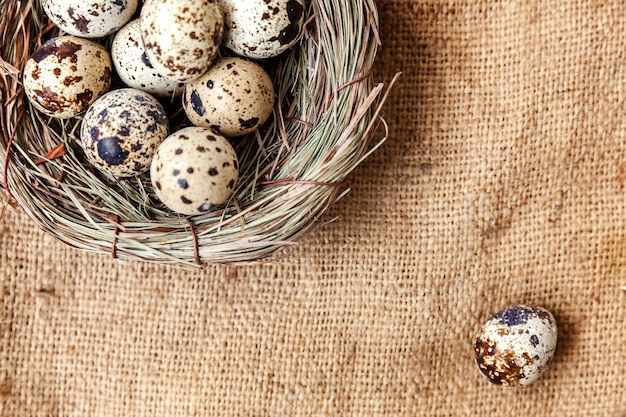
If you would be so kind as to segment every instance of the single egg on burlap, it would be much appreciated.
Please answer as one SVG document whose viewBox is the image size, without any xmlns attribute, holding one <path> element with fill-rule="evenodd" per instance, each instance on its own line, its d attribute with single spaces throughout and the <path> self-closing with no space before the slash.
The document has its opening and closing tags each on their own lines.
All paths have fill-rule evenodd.
<svg viewBox="0 0 626 417">
<path fill-rule="evenodd" d="M 516 305 L 501 311 L 492 316 L 481 328 L 477 334 L 474 346 L 476 362 L 480 371 L 490 382 L 505 386 L 526 386 L 536 381 L 545 370 L 552 359 L 556 348 L 557 338 L 557 327 L 556 322 L 552 314 L 543 308 L 523 305 Z"/>
</svg>

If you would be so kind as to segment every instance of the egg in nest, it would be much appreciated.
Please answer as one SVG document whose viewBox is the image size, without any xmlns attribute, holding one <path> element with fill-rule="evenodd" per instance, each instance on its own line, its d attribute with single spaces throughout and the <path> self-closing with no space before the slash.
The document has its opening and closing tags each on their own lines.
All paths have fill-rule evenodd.
<svg viewBox="0 0 626 417">
<path fill-rule="evenodd" d="M 101 38 L 113 33 L 123 27 L 132 17 L 138 6 L 138 0 L 42 0 L 42 7 L 52 22 L 65 32 L 72 35 L 88 38 Z"/>
<path fill-rule="evenodd" d="M 33 53 L 26 63 L 23 72 L 23 82 L 25 93 L 35 108 L 46 115 L 58 118 L 70 118 L 82 113 L 98 98 L 110 88 L 112 75 L 112 64 L 109 52 L 101 45 L 89 40 L 68 35 L 51 39 L 45 43 Z"/>
<path fill-rule="evenodd" d="M 227 139 L 210 129 L 201 127 L 186 127 L 172 134 L 160 145 L 153 159 L 150 170 L 150 177 L 158 198 L 170 209 L 181 214 L 196 215 L 207 212 L 215 206 L 219 206 L 227 202 L 235 189 L 239 173 L 238 159 L 235 151 Z"/>
<path fill-rule="evenodd" d="M 215 0 L 193 0 L 181 1 L 159 0 L 150 0 L 143 5 L 140 18 L 142 36 L 147 56 L 154 67 L 161 75 L 185 83 L 198 78 L 206 72 L 215 58 L 222 41 L 224 25 L 222 12 Z"/>
<path fill-rule="evenodd" d="M 189 119 L 196 126 L 210 127 L 228 137 L 237 137 L 253 132 L 266 122 L 272 113 L 275 99 L 274 88 L 271 78 L 259 64 L 243 58 L 235 57 L 228 57 L 217 60 L 206 74 L 197 80 L 185 85 L 183 100 L 183 108 Z"/>
<path fill-rule="evenodd" d="M 84 116 L 81 127 L 81 139 L 84 151 L 89 161 L 99 169 L 117 177 L 126 177 L 138 175 L 148 170 L 154 154 L 161 143 L 169 134 L 169 124 L 167 115 L 161 104 L 153 97 L 144 91 L 130 88 L 111 91 L 93 103 Z"/>
<path fill-rule="evenodd" d="M 111 46 L 111 57 L 117 73 L 123 83 L 130 87 L 143 90 L 158 97 L 178 96 L 182 92 L 182 84 L 175 80 L 163 76 L 154 68 L 147 56 L 141 35 L 140 23 L 140 19 L 135 19 L 123 27 L 115 36 Z"/>
<path fill-rule="evenodd" d="M 280 55 L 295 44 L 298 40 L 303 29 L 305 12 L 305 4 L 303 0 L 217 0 L 224 13 L 225 28 L 224 45 L 239 55 L 255 59 L 266 59 Z"/>
</svg>

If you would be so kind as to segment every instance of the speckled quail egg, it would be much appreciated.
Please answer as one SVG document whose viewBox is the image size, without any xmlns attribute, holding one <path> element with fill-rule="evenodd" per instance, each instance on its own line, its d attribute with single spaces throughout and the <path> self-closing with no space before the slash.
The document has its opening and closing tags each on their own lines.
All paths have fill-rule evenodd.
<svg viewBox="0 0 626 417">
<path fill-rule="evenodd" d="M 184 83 L 198 78 L 206 72 L 216 57 L 223 35 L 223 15 L 217 3 L 212 0 L 189 0 L 185 1 L 151 0 L 143 6 L 140 18 L 142 35 L 147 55 L 151 63 L 160 74 Z"/>
<path fill-rule="evenodd" d="M 299 38 L 303 27 L 305 11 L 305 5 L 304 0 L 217 0 L 224 13 L 225 28 L 224 39 L 224 45 L 237 54 L 256 59 L 265 59 L 279 55 L 295 44 Z"/>
<path fill-rule="evenodd" d="M 475 355 L 478 367 L 484 376 L 493 383 L 506 386 L 526 386 L 537 380 L 552 359 L 556 348 L 557 338 L 557 327 L 555 319 L 551 313 L 543 308 L 523 305 L 517 305 L 498 312 L 482 326 L 476 337 L 475 344 Z"/>
<path fill-rule="evenodd" d="M 232 194 L 238 178 L 238 159 L 235 151 L 228 141 L 222 136 L 210 129 L 201 127 L 186 127 L 172 134 L 160 145 L 151 164 L 150 175 L 157 197 L 170 209 L 181 214 L 192 215 L 200 214 L 208 211 L 214 206 L 219 206 L 226 202 Z"/>
<path fill-rule="evenodd" d="M 146 54 L 141 35 L 140 24 L 139 19 L 135 19 L 119 30 L 115 36 L 111 46 L 111 57 L 117 73 L 122 82 L 130 87 L 143 90 L 158 97 L 167 97 L 181 95 L 183 88 L 183 84 L 175 80 L 164 77 L 155 70 Z"/>
<path fill-rule="evenodd" d="M 88 107 L 92 103 L 109 89 L 111 84 L 112 65 L 109 53 L 104 47 L 92 41 L 68 35 L 54 38 L 48 41 L 35 51 L 25 65 L 23 76 L 24 89 L 27 96 L 36 109 L 47 115 L 59 118 L 71 118 L 85 111 Z"/>
<path fill-rule="evenodd" d="M 154 154 L 161 143 L 169 134 L 169 125 L 167 115 L 160 103 L 153 97 L 144 91 L 130 88 L 124 88 L 107 93 L 93 103 L 84 116 L 81 127 L 81 139 L 84 151 L 89 161 L 96 167 L 117 177 L 125 177 L 138 175 L 148 170 Z"/>
<path fill-rule="evenodd" d="M 186 84 L 183 99 L 183 109 L 192 123 L 197 126 L 210 127 L 228 137 L 235 137 L 244 135 L 254 131 L 268 119 L 272 112 L 275 98 L 272 80 L 262 67 L 256 63 L 246 59 L 234 57 L 218 59 L 208 72 L 201 78 L 193 82 Z"/>
<path fill-rule="evenodd" d="M 138 7 L 138 0 L 42 0 L 43 9 L 53 23 L 65 32 L 72 35 L 88 38 L 97 38 L 106 36 L 115 32 L 125 25 L 132 17 Z"/>
</svg>

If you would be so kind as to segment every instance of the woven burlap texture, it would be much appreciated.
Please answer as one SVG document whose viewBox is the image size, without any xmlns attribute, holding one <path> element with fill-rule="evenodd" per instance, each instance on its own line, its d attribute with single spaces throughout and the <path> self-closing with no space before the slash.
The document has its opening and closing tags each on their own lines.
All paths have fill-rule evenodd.
<svg viewBox="0 0 626 417">
<path fill-rule="evenodd" d="M 390 131 L 388 142 L 349 178 L 350 193 L 333 208 L 327 222 L 288 251 L 283 263 L 245 267 L 212 266 L 201 272 L 135 262 L 120 263 L 103 255 L 87 254 L 63 246 L 36 229 L 20 211 L 6 210 L 0 222 L 0 342 L 0 391 L 2 416 L 152 416 L 520 416 L 626 416 L 626 271 L 626 12 L 622 1 L 455 1 L 379 0 L 382 42 L 375 78 L 389 81 L 397 70 L 404 73 L 384 110 Z M 478 372 L 473 359 L 473 336 L 482 322 L 501 308 L 514 303 L 540 304 L 553 312 L 559 324 L 559 344 L 552 365 L 539 381 L 526 389 L 507 389 L 490 384 Z"/>
</svg>

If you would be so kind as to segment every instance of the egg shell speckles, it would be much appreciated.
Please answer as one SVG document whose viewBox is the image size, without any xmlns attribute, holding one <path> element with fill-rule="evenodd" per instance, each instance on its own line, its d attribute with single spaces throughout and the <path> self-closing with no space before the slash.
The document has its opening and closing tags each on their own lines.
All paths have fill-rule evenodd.
<svg viewBox="0 0 626 417">
<path fill-rule="evenodd" d="M 122 28 L 115 36 L 111 48 L 111 56 L 117 73 L 120 78 L 127 86 L 143 90 L 158 97 L 168 97 L 180 95 L 183 90 L 183 85 L 175 80 L 164 77 L 155 70 L 146 54 L 141 35 L 140 24 L 139 19 L 135 19 Z"/>
<path fill-rule="evenodd" d="M 226 138 L 207 128 L 197 127 L 187 127 L 172 134 L 162 143 L 154 157 L 150 171 L 151 180 L 158 198 L 170 209 L 181 214 L 192 215 L 201 214 L 209 211 L 212 207 L 224 204 L 232 194 L 238 178 L 238 159 L 235 151 Z"/>
<path fill-rule="evenodd" d="M 166 112 L 158 101 L 146 92 L 140 90 L 127 88 L 112 91 L 104 95 L 92 105 L 84 116 L 81 127 L 81 140 L 86 156 L 94 166 L 117 177 L 125 177 L 138 175 L 148 170 L 154 154 L 161 143 L 169 134 L 169 125 Z"/>
<path fill-rule="evenodd" d="M 204 74 L 213 62 L 223 38 L 223 14 L 215 0 L 191 0 L 185 1 L 151 0 L 143 6 L 140 18 L 142 35 L 147 55 L 154 68 L 162 75 L 184 83 L 198 78 Z"/>
<path fill-rule="evenodd" d="M 280 55 L 296 43 L 300 37 L 304 23 L 305 5 L 303 0 L 218 0 L 220 6 L 224 12 L 225 28 L 224 45 L 239 55 L 256 59 L 265 59 Z"/>
<path fill-rule="evenodd" d="M 93 102 L 110 88 L 112 72 L 112 62 L 108 51 L 102 46 L 92 41 L 68 35 L 51 39 L 44 44 L 34 52 L 25 65 L 23 80 L 26 95 L 36 109 L 47 115 L 59 118 L 71 118 L 85 111 Z"/>
<path fill-rule="evenodd" d="M 479 369 L 488 380 L 498 385 L 511 386 L 526 386 L 537 380 L 546 368 L 553 357 L 556 348 L 557 338 L 557 329 L 556 322 L 552 314 L 543 308 L 520 305 L 510 307 L 497 313 L 483 325 L 477 335 L 474 347 L 476 360 Z"/>
<path fill-rule="evenodd" d="M 88 38 L 100 38 L 113 33 L 125 25 L 132 17 L 138 6 L 138 0 L 92 0 L 88 1 L 80 0 L 42 0 L 43 9 L 53 23 L 65 32 L 72 35 Z"/>
<path fill-rule="evenodd" d="M 229 137 L 241 136 L 252 132 L 265 123 L 272 113 L 275 99 L 272 81 L 269 76 L 261 66 L 256 63 L 242 58 L 231 57 L 219 59 L 203 77 L 186 85 L 183 97 L 183 109 L 192 123 L 197 126 L 210 127 L 222 134 Z"/>
</svg>

